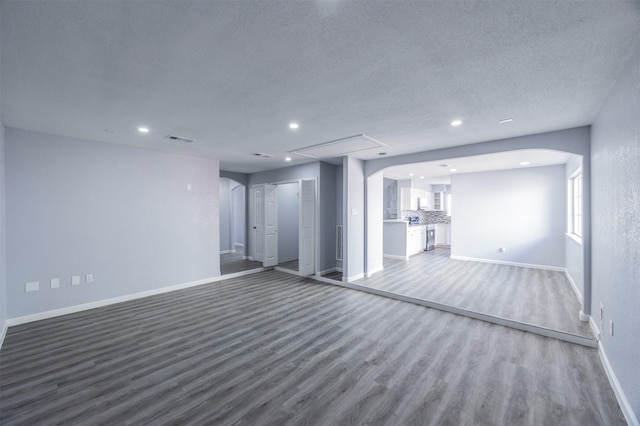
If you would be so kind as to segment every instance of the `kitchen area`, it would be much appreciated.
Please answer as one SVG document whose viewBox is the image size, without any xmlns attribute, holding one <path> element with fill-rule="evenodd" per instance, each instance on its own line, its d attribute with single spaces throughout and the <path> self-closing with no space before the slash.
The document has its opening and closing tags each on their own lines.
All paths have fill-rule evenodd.
<svg viewBox="0 0 640 426">
<path fill-rule="evenodd" d="M 451 242 L 451 214 L 452 192 L 451 185 L 441 181 L 430 181 L 423 178 L 393 179 L 385 177 L 383 181 L 383 254 L 386 258 L 409 260 L 411 256 L 427 251 L 431 251 L 438 247 L 445 248 L 450 248 Z"/>
</svg>

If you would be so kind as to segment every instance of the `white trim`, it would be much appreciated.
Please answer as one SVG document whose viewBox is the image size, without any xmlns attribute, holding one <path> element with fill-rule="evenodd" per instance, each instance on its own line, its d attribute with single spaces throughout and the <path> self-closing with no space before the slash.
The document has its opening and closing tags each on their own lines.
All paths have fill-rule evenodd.
<svg viewBox="0 0 640 426">
<path fill-rule="evenodd" d="M 566 277 L 570 283 L 577 297 L 581 304 L 583 303 L 583 299 L 581 294 L 576 284 L 572 278 L 569 272 L 565 267 L 564 269 L 565 275 Z M 585 320 L 583 319 L 583 321 L 587 321 Z"/>
<path fill-rule="evenodd" d="M 601 341 L 600 340 L 598 347 L 598 352 L 604 368 L 622 412 L 627 422 L 631 426 L 640 426 L 638 419 L 634 413 L 632 408 L 618 380 L 614 370 L 609 361 Z"/>
<path fill-rule="evenodd" d="M 335 271 L 337 272 L 341 272 L 342 274 L 343 270 L 343 267 L 340 267 L 336 266 Z"/>
<path fill-rule="evenodd" d="M 316 272 L 315 276 L 320 276 L 328 274 L 333 272 L 337 272 L 337 268 L 335 267 Z"/>
<path fill-rule="evenodd" d="M 579 236 L 575 234 L 566 232 L 565 235 L 572 240 L 580 245 L 582 245 L 582 238 Z"/>
<path fill-rule="evenodd" d="M 221 255 L 224 254 L 236 253 L 236 252 L 235 248 L 234 250 L 221 250 L 220 253 Z"/>
<path fill-rule="evenodd" d="M 243 247 L 244 249 L 244 244 L 242 243 L 234 243 L 235 247 Z"/>
<path fill-rule="evenodd" d="M 590 317 L 590 316 L 586 314 L 581 310 L 580 309 L 579 315 L 579 319 L 584 322 L 588 322 Z"/>
<path fill-rule="evenodd" d="M 377 273 L 383 271 L 384 267 L 382 266 L 378 267 L 380 268 L 373 269 L 373 270 L 366 273 L 365 272 L 365 277 L 368 278 Z"/>
<path fill-rule="evenodd" d="M 350 282 L 364 278 L 365 274 L 364 273 L 360 273 L 349 277 L 343 277 L 343 282 Z"/>
<path fill-rule="evenodd" d="M 5 322 L 0 330 L 0 350 L 2 347 L 2 345 L 7 332 L 8 326 L 7 322 L 5 320 Z"/>
<path fill-rule="evenodd" d="M 563 272 L 566 271 L 564 267 L 545 265 L 532 264 L 516 262 L 504 261 L 489 259 L 485 259 L 451 255 L 450 258 L 457 260 L 472 261 L 485 263 L 498 264 L 528 268 L 547 270 Z"/>
<path fill-rule="evenodd" d="M 600 339 L 601 336 L 600 331 L 594 319 L 593 320 L 593 316 L 589 315 L 589 324 L 593 333 L 593 334 L 597 340 L 601 340 Z"/>
<path fill-rule="evenodd" d="M 159 288 L 142 292 L 125 295 L 93 302 L 46 311 L 14 318 L 10 318 L 6 320 L 5 328 L 41 320 L 74 313 L 138 299 L 151 296 L 211 283 L 263 271 L 265 268 L 258 268 L 247 271 L 243 271 L 236 273 L 203 279 Z"/>
<path fill-rule="evenodd" d="M 409 256 L 401 256 L 397 255 L 383 254 L 384 259 L 385 258 L 388 258 L 402 260 L 409 260 Z"/>
</svg>

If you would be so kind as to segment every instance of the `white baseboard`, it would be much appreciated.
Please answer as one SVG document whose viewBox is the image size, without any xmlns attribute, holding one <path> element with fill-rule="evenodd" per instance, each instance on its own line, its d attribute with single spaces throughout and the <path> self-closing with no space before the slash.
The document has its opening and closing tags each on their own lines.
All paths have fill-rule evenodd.
<svg viewBox="0 0 640 426">
<path fill-rule="evenodd" d="M 451 255 L 450 258 L 456 260 L 472 261 L 477 262 L 496 264 L 529 268 L 547 270 L 563 272 L 566 271 L 564 267 L 534 264 L 523 263 L 519 262 L 503 261 L 491 259 L 487 259 L 477 258 L 462 256 Z"/>
<path fill-rule="evenodd" d="M 599 342 L 600 339 L 600 331 L 598 327 L 593 318 L 593 316 L 589 315 L 589 317 L 588 321 L 592 331 L 595 337 Z"/>
<path fill-rule="evenodd" d="M 337 267 L 335 268 L 336 272 L 341 272 L 341 273 L 343 272 L 343 268 L 341 267 Z"/>
<path fill-rule="evenodd" d="M 335 267 L 316 272 L 315 276 L 320 276 L 325 275 L 330 273 L 338 271 L 337 270 L 337 268 Z"/>
<path fill-rule="evenodd" d="M 402 260 L 409 260 L 409 257 L 407 256 L 392 255 L 388 254 L 384 254 L 383 257 L 388 258 Z"/>
<path fill-rule="evenodd" d="M 583 303 L 583 300 L 582 295 L 573 279 L 572 278 L 569 272 L 565 267 L 564 269 L 565 275 L 572 287 L 581 304 Z"/>
<path fill-rule="evenodd" d="M 244 248 L 244 244 L 242 243 L 235 243 L 235 245 L 234 243 L 235 247 L 240 247 Z"/>
<path fill-rule="evenodd" d="M 364 273 L 360 273 L 352 276 L 347 277 L 343 277 L 343 281 L 350 282 L 364 278 L 365 274 Z"/>
<path fill-rule="evenodd" d="M 384 267 L 382 266 L 381 266 L 377 268 L 367 272 L 366 274 L 365 272 L 365 277 L 368 278 L 379 272 L 383 271 Z"/>
<path fill-rule="evenodd" d="M 6 321 L 5 327 L 14 326 L 41 320 L 97 308 L 128 301 L 165 293 L 196 286 L 216 282 L 241 275 L 235 274 L 212 277 L 146 291 L 82 304 L 42 312 L 8 319 Z"/>
<path fill-rule="evenodd" d="M 640 426 L 638 419 L 634 413 L 630 403 L 625 394 L 609 361 L 601 341 L 600 340 L 598 347 L 598 352 L 604 368 L 617 400 L 625 418 L 629 426 Z"/>
<path fill-rule="evenodd" d="M 5 322 L 0 330 L 0 350 L 1 350 L 3 342 L 7 332 L 8 326 L 8 325 L 5 320 Z"/>
<path fill-rule="evenodd" d="M 222 250 L 221 249 L 220 254 L 227 254 L 236 253 L 236 250 Z"/>
</svg>

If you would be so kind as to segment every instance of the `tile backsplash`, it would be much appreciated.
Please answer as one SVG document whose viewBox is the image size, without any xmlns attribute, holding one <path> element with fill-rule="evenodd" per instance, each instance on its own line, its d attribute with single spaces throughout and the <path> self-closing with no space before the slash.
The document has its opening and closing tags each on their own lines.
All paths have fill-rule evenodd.
<svg viewBox="0 0 640 426">
<path fill-rule="evenodd" d="M 403 220 L 407 219 L 411 216 L 418 216 L 420 219 L 420 223 L 428 224 L 437 223 L 451 224 L 451 217 L 447 215 L 447 211 L 437 210 L 402 210 L 401 215 Z"/>
</svg>

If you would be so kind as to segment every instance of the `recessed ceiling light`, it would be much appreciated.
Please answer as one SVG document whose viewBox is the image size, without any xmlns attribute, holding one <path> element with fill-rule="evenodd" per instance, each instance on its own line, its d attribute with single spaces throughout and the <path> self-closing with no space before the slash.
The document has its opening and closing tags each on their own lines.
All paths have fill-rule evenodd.
<svg viewBox="0 0 640 426">
<path fill-rule="evenodd" d="M 499 124 L 504 124 L 512 122 L 514 120 L 511 118 L 505 118 L 507 119 L 503 119 L 499 120 Z"/>
<path fill-rule="evenodd" d="M 296 122 L 293 122 L 289 123 L 289 128 L 292 129 L 297 129 L 299 128 L 299 124 Z"/>
<path fill-rule="evenodd" d="M 450 172 L 455 172 L 458 170 L 456 168 L 452 168 L 451 170 L 450 168 Z"/>
<path fill-rule="evenodd" d="M 414 176 L 414 173 L 410 173 L 409 176 L 412 177 Z"/>
<path fill-rule="evenodd" d="M 462 121 L 458 119 L 457 120 L 453 120 L 451 123 L 451 126 L 460 126 L 462 123 Z"/>
<path fill-rule="evenodd" d="M 292 161 L 292 158 L 290 157 L 285 157 L 285 161 L 288 162 Z"/>
<path fill-rule="evenodd" d="M 528 165 L 531 163 L 528 161 L 524 161 L 519 163 L 521 164 L 519 165 L 524 166 Z"/>
<path fill-rule="evenodd" d="M 420 179 L 424 179 L 424 176 L 420 176 Z"/>
<path fill-rule="evenodd" d="M 148 133 L 150 132 L 149 128 L 145 127 L 138 127 L 138 131 L 141 133 Z"/>
</svg>

